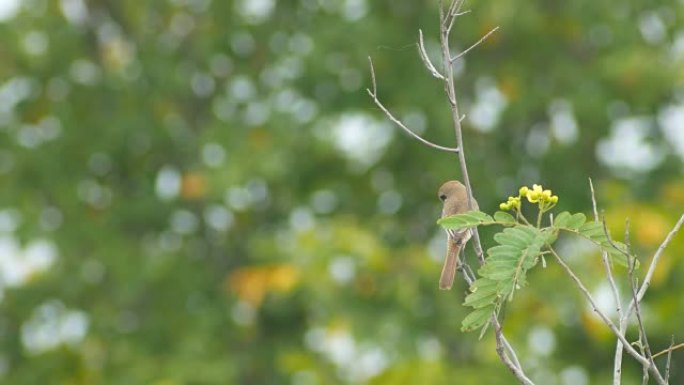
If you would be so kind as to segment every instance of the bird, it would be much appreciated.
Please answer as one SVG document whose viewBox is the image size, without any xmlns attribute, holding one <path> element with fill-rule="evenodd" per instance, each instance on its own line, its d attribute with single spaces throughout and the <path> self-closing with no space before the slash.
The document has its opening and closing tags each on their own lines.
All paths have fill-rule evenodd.
<svg viewBox="0 0 684 385">
<path fill-rule="evenodd" d="M 459 253 L 471 236 L 471 229 L 464 229 L 462 230 L 446 230 L 448 235 L 446 255 L 439 282 L 439 288 L 443 290 L 450 290 L 454 281 L 458 261 Z M 445 217 L 460 214 L 471 211 L 468 205 L 468 195 L 466 187 L 459 181 L 455 180 L 451 180 L 442 184 L 438 191 L 438 197 L 443 203 L 443 207 L 441 216 Z M 472 210 L 473 210 L 480 210 L 476 200 L 473 197 L 472 202 Z"/>
</svg>

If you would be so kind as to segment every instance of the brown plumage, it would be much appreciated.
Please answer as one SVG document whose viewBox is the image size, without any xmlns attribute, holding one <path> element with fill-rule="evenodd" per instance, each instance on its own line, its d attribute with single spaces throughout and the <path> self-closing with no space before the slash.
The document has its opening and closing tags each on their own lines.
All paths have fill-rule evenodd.
<svg viewBox="0 0 684 385">
<path fill-rule="evenodd" d="M 448 237 L 447 244 L 447 252 L 439 283 L 440 290 L 450 290 L 454 281 L 460 249 L 464 246 L 471 236 L 470 229 L 459 231 L 447 230 Z M 468 200 L 466 187 L 460 181 L 452 180 L 444 183 L 440 188 L 438 194 L 439 199 L 443 202 L 442 217 L 464 213 L 471 210 L 468 207 Z M 474 198 L 472 201 L 472 210 L 478 210 L 479 208 L 477 203 Z"/>
</svg>

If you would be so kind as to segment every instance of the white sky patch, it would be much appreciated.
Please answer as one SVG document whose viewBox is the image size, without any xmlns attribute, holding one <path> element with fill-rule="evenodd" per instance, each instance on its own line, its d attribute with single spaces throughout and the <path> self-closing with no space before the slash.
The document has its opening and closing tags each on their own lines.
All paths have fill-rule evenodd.
<svg viewBox="0 0 684 385">
<path fill-rule="evenodd" d="M 531 351 L 539 355 L 543 356 L 547 356 L 552 353 L 555 349 L 556 345 L 556 339 L 551 329 L 541 326 L 537 326 L 532 329 L 528 335 L 528 345 Z"/>
<path fill-rule="evenodd" d="M 670 54 L 673 61 L 679 61 L 684 59 L 684 29 L 680 29 L 676 34 L 673 40 L 672 46 L 670 48 Z"/>
<path fill-rule="evenodd" d="M 11 113 L 17 104 L 30 97 L 36 87 L 35 80 L 27 77 L 14 77 L 0 84 L 0 114 L 5 113 Z"/>
<path fill-rule="evenodd" d="M 206 165 L 213 168 L 220 167 L 224 162 L 226 157 L 226 153 L 224 148 L 221 144 L 214 142 L 210 142 L 203 145 L 201 152 L 202 161 Z"/>
<path fill-rule="evenodd" d="M 22 40 L 23 50 L 30 55 L 37 56 L 44 54 L 48 48 L 49 42 L 47 34 L 41 31 L 35 30 L 27 33 Z"/>
<path fill-rule="evenodd" d="M 401 194 L 394 190 L 389 190 L 381 193 L 378 199 L 377 205 L 380 212 L 384 214 L 395 214 L 401 207 L 403 202 L 403 198 Z"/>
<path fill-rule="evenodd" d="M 684 104 L 676 105 L 667 106 L 658 113 L 658 122 L 668 143 L 672 146 L 679 157 L 684 161 Z"/>
<path fill-rule="evenodd" d="M 315 212 L 322 214 L 327 214 L 333 211 L 337 207 L 338 203 L 338 198 L 336 194 L 331 190 L 326 189 L 324 190 L 319 190 L 313 193 L 310 201 L 313 208 Z"/>
<path fill-rule="evenodd" d="M 386 368 L 390 361 L 388 355 L 380 346 L 359 344 L 348 330 L 326 330 L 319 328 L 315 328 L 307 332 L 305 338 L 305 342 L 310 349 L 321 352 L 327 359 L 337 366 L 340 371 L 347 379 L 351 380 L 355 383 L 363 383 L 370 378 L 380 373 Z"/>
<path fill-rule="evenodd" d="M 393 128 L 385 121 L 379 122 L 366 114 L 360 113 L 348 113 L 342 115 L 337 122 L 333 125 L 331 140 L 333 144 L 352 164 L 360 166 L 361 169 L 365 169 L 377 162 L 392 139 L 394 132 Z"/>
<path fill-rule="evenodd" d="M 550 142 L 549 131 L 548 127 L 543 123 L 539 123 L 532 127 L 528 134 L 526 142 L 526 149 L 529 155 L 536 157 L 540 157 L 544 155 L 548 150 L 550 146 Z"/>
<path fill-rule="evenodd" d="M 232 226 L 234 222 L 234 217 L 233 213 L 222 205 L 212 205 L 207 207 L 204 211 L 203 215 L 205 223 L 215 230 L 223 232 L 229 230 Z"/>
<path fill-rule="evenodd" d="M 18 12 L 20 8 L 20 4 L 21 4 L 20 0 L 2 0 L 0 3 L 0 22 L 8 21 L 14 18 Z"/>
<path fill-rule="evenodd" d="M 173 231 L 179 234 L 184 235 L 192 234 L 198 229 L 199 221 L 195 214 L 188 210 L 175 210 L 170 219 L 170 225 Z"/>
<path fill-rule="evenodd" d="M 166 166 L 162 167 L 157 175 L 155 183 L 155 190 L 158 197 L 163 200 L 170 200 L 176 198 L 180 192 L 181 184 L 181 175 L 178 169 L 172 166 Z"/>
<path fill-rule="evenodd" d="M 592 294 L 595 299 L 597 307 L 605 314 L 609 317 L 614 317 L 616 314 L 616 305 L 611 288 L 607 283 L 603 283 L 596 288 Z M 598 318 L 598 315 L 591 310 L 591 306 L 587 305 L 588 309 L 594 317 Z"/>
<path fill-rule="evenodd" d="M 88 10 L 83 0 L 60 0 L 60 8 L 63 14 L 67 20 L 72 24 L 77 25 L 81 25 L 85 23 L 88 18 Z"/>
<path fill-rule="evenodd" d="M 268 20 L 275 7 L 275 0 L 242 0 L 236 2 L 235 5 L 236 10 L 244 20 L 252 24 L 260 24 Z"/>
<path fill-rule="evenodd" d="M 655 12 L 644 12 L 639 18 L 638 25 L 643 38 L 647 43 L 654 45 L 662 42 L 666 36 L 666 27 L 664 22 L 660 16 Z"/>
<path fill-rule="evenodd" d="M 356 21 L 362 19 L 366 15 L 368 10 L 368 6 L 365 0 L 345 0 L 342 6 L 342 15 L 346 20 L 351 21 Z"/>
<path fill-rule="evenodd" d="M 289 221 L 292 228 L 297 231 L 306 231 L 312 229 L 316 223 L 315 218 L 311 210 L 307 207 L 300 206 L 292 210 L 290 214 Z"/>
<path fill-rule="evenodd" d="M 68 345 L 72 346 L 77 345 L 83 340 L 87 332 L 89 324 L 89 320 L 85 312 L 77 310 L 68 310 L 61 301 L 52 300 L 41 305 L 35 309 L 30 319 L 25 322 L 22 326 L 21 333 L 21 340 L 24 347 L 29 353 L 38 354 L 54 349 L 62 345 Z"/>
<path fill-rule="evenodd" d="M 417 339 L 416 344 L 418 354 L 423 360 L 428 361 L 435 361 L 439 359 L 442 354 L 442 346 L 438 338 L 432 336 L 420 337 L 422 338 Z"/>
<path fill-rule="evenodd" d="M 577 366 L 571 366 L 562 370 L 560 374 L 561 380 L 562 385 L 587 385 L 589 382 L 589 378 L 587 373 L 585 369 L 581 367 Z"/>
<path fill-rule="evenodd" d="M 15 231 L 20 224 L 22 220 L 21 214 L 18 210 L 14 209 L 4 209 L 0 211 L 0 233 L 10 233 Z"/>
<path fill-rule="evenodd" d="M 5 287 L 17 287 L 23 285 L 33 277 L 47 270 L 55 261 L 57 257 L 57 249 L 55 245 L 51 240 L 39 239 L 32 241 L 24 248 L 21 247 L 16 238 L 12 236 L 0 236 L 0 291 Z"/>
<path fill-rule="evenodd" d="M 572 106 L 567 100 L 559 99 L 560 100 L 555 100 L 549 105 L 548 112 L 551 121 L 550 124 L 551 132 L 556 140 L 563 145 L 569 145 L 574 143 L 577 141 L 579 134 L 577 123 L 572 108 Z"/>
<path fill-rule="evenodd" d="M 653 119 L 645 117 L 631 117 L 614 121 L 610 131 L 610 136 L 599 141 L 596 148 L 598 158 L 600 162 L 612 168 L 615 172 L 625 174 L 647 172 L 658 166 L 664 158 L 664 153 L 661 146 L 646 140 Z"/>
<path fill-rule="evenodd" d="M 471 107 L 467 115 L 474 128 L 482 132 L 491 132 L 499 121 L 500 117 L 508 102 L 505 96 L 497 87 L 494 81 L 490 78 L 480 78 L 476 84 L 476 98 L 475 102 Z"/>
<path fill-rule="evenodd" d="M 346 284 L 352 281 L 356 274 L 356 268 L 355 263 L 353 258 L 348 256 L 339 256 L 332 260 L 329 265 L 328 270 L 330 274 L 334 281 L 341 284 Z"/>
</svg>

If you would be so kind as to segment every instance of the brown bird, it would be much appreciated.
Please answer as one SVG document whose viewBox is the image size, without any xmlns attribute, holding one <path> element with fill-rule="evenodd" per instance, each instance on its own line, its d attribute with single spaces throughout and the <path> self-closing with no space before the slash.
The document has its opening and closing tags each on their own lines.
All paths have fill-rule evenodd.
<svg viewBox="0 0 684 385">
<path fill-rule="evenodd" d="M 470 228 L 458 231 L 452 230 L 447 230 L 448 237 L 447 244 L 447 252 L 439 283 L 440 290 L 450 290 L 454 281 L 458 260 L 459 253 L 471 236 Z M 453 180 L 445 182 L 439 189 L 438 196 L 443 203 L 442 217 L 464 213 L 470 211 L 468 207 L 468 196 L 466 188 L 460 181 Z M 472 210 L 480 210 L 477 203 L 474 198 L 472 201 Z"/>
</svg>

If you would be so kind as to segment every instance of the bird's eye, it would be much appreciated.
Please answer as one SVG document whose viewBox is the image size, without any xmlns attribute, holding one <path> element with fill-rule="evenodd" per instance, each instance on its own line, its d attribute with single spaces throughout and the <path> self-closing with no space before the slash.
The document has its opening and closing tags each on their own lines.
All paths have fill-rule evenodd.
<svg viewBox="0 0 684 385">
<path fill-rule="evenodd" d="M 439 199 L 443 201 L 445 201 L 447 197 L 446 194 L 440 194 Z"/>
</svg>

